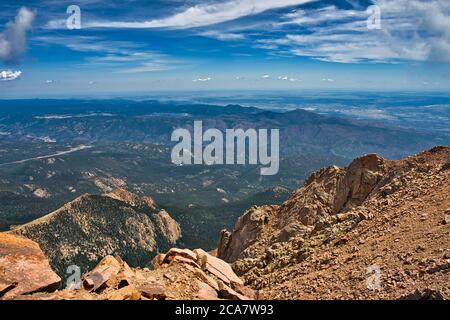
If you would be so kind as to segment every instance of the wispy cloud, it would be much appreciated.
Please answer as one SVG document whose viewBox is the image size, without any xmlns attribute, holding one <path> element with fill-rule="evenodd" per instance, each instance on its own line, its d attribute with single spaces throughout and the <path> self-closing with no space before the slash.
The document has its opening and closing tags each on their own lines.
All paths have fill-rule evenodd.
<svg viewBox="0 0 450 320">
<path fill-rule="evenodd" d="M 212 80 L 212 79 L 211 77 L 208 77 L 204 78 L 198 78 L 193 80 L 193 82 L 208 82 Z"/>
<path fill-rule="evenodd" d="M 241 40 L 245 39 L 245 36 L 242 34 L 236 33 L 232 33 L 216 31 L 207 31 L 199 33 L 200 36 L 215 38 L 215 39 L 220 40 L 226 41 L 227 40 Z"/>
<path fill-rule="evenodd" d="M 119 71 L 119 73 L 140 73 L 153 72 L 166 71 L 176 69 L 178 69 L 182 64 L 181 62 L 168 60 L 164 60 L 158 59 L 160 60 L 149 61 L 145 62 L 145 61 L 134 67 L 125 68 L 125 69 Z"/>
<path fill-rule="evenodd" d="M 280 76 L 279 75 L 278 80 L 282 81 L 297 82 L 302 81 L 299 79 L 287 76 Z"/>
<path fill-rule="evenodd" d="M 345 20 L 354 18 L 363 19 L 363 20 L 367 19 L 367 15 L 365 10 L 339 10 L 334 6 L 328 6 L 315 10 L 298 10 L 291 12 L 287 14 L 282 17 L 282 21 L 274 24 L 278 26 L 289 25 L 297 25 L 301 26 L 314 25 L 318 25 L 322 23 L 327 22 L 327 23 Z"/>
<path fill-rule="evenodd" d="M 98 37 L 82 36 L 78 37 L 42 36 L 32 39 L 43 44 L 60 45 L 64 46 L 74 51 L 82 52 L 88 55 L 85 58 L 85 66 L 96 67 L 104 67 L 114 69 L 114 72 L 123 73 L 138 73 L 162 71 L 175 69 L 181 67 L 186 64 L 185 62 L 162 53 L 146 50 L 144 45 L 134 42 L 114 40 L 105 40 Z"/>
<path fill-rule="evenodd" d="M 392 63 L 407 61 L 450 61 L 450 3 L 446 0 L 432 0 L 428 1 L 414 0 L 376 0 L 375 3 L 381 8 L 381 30 L 368 30 L 367 25 L 367 20 L 369 16 L 365 8 L 358 10 L 345 10 L 332 6 L 311 10 L 300 10 L 284 15 L 281 21 L 273 24 L 287 30 L 284 36 L 270 39 L 259 40 L 257 47 L 272 51 L 285 52 L 298 56 L 305 56 L 322 61 L 345 63 L 373 62 Z M 304 32 L 294 34 L 291 27 L 296 25 L 300 26 Z"/>
<path fill-rule="evenodd" d="M 7 63 L 14 62 L 19 58 L 21 54 L 25 51 L 27 39 L 27 32 L 31 29 L 33 21 L 35 17 L 35 12 L 30 10 L 23 6 L 18 12 L 14 20 L 7 23 L 4 31 L 0 33 L 0 61 Z"/>
<path fill-rule="evenodd" d="M 238 41 L 257 49 L 266 50 L 271 57 L 302 56 L 321 61 L 344 63 L 358 63 L 367 62 L 396 63 L 404 61 L 450 61 L 450 2 L 446 0 L 372 0 L 381 10 L 381 30 L 371 30 L 367 29 L 367 21 L 370 15 L 362 4 L 367 2 L 352 0 L 346 0 L 347 6 L 331 5 L 329 1 L 307 0 L 227 0 L 223 2 L 215 1 L 201 1 L 178 10 L 174 8 L 174 14 L 141 21 L 123 19 L 102 21 L 91 16 L 83 21 L 83 28 L 130 28 L 195 29 L 191 34 L 212 38 L 223 41 Z M 103 43 L 90 43 L 84 50 L 90 49 L 94 51 Z M 62 28 L 63 22 L 52 21 L 47 25 Z M 283 9 L 264 14 L 264 20 L 256 16 L 272 9 Z M 250 16 L 255 17 L 236 21 L 232 20 Z M 301 6 L 314 1 L 314 6 Z M 230 21 L 234 23 L 221 24 Z"/>
<path fill-rule="evenodd" d="M 230 0 L 225 2 L 200 4 L 193 6 L 171 16 L 162 18 L 139 22 L 119 21 L 86 21 L 84 27 L 111 28 L 165 28 L 184 29 L 207 26 L 234 20 L 246 16 L 258 14 L 269 10 L 304 4 L 318 0 L 266 0 L 262 1 L 248 0 Z M 60 23 L 52 23 L 57 25 Z"/>
<path fill-rule="evenodd" d="M 42 44 L 57 45 L 64 46 L 74 51 L 89 53 L 95 53 L 114 54 L 128 52 L 143 47 L 139 44 L 134 42 L 128 41 L 110 40 L 106 40 L 100 37 L 92 36 L 40 36 L 32 38 L 33 40 Z"/>
</svg>

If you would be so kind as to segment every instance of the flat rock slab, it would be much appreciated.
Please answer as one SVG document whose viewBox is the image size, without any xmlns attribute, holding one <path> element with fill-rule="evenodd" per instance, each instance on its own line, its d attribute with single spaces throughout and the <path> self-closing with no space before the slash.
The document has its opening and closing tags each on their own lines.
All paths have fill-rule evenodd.
<svg viewBox="0 0 450 320">
<path fill-rule="evenodd" d="M 132 277 L 134 273 L 125 262 L 118 258 L 111 256 L 106 256 L 94 269 L 83 277 L 83 285 L 85 289 L 90 291 L 99 293 L 107 288 L 114 287 L 118 286 L 119 283 L 123 283 L 128 285 L 130 282 L 129 277 Z"/>
<path fill-rule="evenodd" d="M 28 294 L 36 292 L 51 292 L 57 290 L 60 284 L 61 279 L 51 268 L 48 261 L 45 257 L 38 244 L 28 239 L 6 233 L 0 233 L 0 283 L 2 295 L 0 295 L 0 299 L 12 299 L 19 295 Z"/>
<path fill-rule="evenodd" d="M 148 284 L 140 286 L 137 287 L 137 289 L 142 295 L 144 297 L 148 299 L 155 300 L 165 300 L 167 297 L 166 289 L 164 285 L 155 283 L 157 284 Z"/>
<path fill-rule="evenodd" d="M 181 257 L 192 260 L 193 261 L 197 261 L 197 257 L 195 253 L 190 250 L 186 249 L 171 248 L 167 253 L 166 253 L 162 262 L 165 263 L 170 263 L 174 257 Z"/>
<path fill-rule="evenodd" d="M 243 285 L 243 281 L 236 275 L 229 264 L 222 260 L 209 254 L 201 249 L 197 249 L 193 251 L 197 254 L 198 260 L 200 262 L 203 269 L 209 272 L 224 282 L 228 284 L 233 283 L 233 282 L 238 284 Z"/>
</svg>

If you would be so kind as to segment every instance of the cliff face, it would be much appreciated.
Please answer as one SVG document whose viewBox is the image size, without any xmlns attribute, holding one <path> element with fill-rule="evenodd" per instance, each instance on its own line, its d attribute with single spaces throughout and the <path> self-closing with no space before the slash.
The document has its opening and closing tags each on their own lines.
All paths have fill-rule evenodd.
<svg viewBox="0 0 450 320">
<path fill-rule="evenodd" d="M 52 213 L 28 224 L 19 227 L 11 232 L 12 234 L 21 235 L 37 242 L 49 259 L 52 266 L 60 275 L 64 275 L 68 266 L 73 265 L 79 266 L 83 272 L 93 267 L 104 257 L 111 254 L 119 256 L 134 266 L 146 265 L 158 252 L 167 250 L 174 245 L 181 235 L 178 223 L 165 211 L 157 207 L 152 199 L 148 197 L 141 198 L 122 189 L 119 189 L 111 193 L 101 196 L 85 195 L 78 198 Z"/>
<path fill-rule="evenodd" d="M 386 161 L 375 155 L 367 155 L 353 161 L 348 167 L 343 169 L 333 166 L 314 173 L 307 180 L 303 187 L 293 192 L 291 196 L 280 206 L 254 207 L 239 218 L 232 234 L 226 231 L 222 232 L 218 250 L 220 257 L 232 262 L 242 257 L 246 257 L 251 250 L 246 250 L 260 245 L 267 246 L 277 242 L 284 242 L 290 238 L 310 232 L 315 228 L 335 219 L 337 214 L 348 211 L 361 205 L 375 189 L 382 177 L 388 170 Z M 279 234 L 268 239 L 269 234 Z"/>
<path fill-rule="evenodd" d="M 239 218 L 232 233 L 225 230 L 221 232 L 218 248 L 218 257 L 232 263 L 237 274 L 243 276 L 247 284 L 262 291 L 265 298 L 321 298 L 398 298 L 409 295 L 416 290 L 434 289 L 444 294 L 450 293 L 450 225 L 446 222 L 450 220 L 450 147 L 437 147 L 401 161 L 387 161 L 375 155 L 367 155 L 355 160 L 346 168 L 329 167 L 315 173 L 280 206 L 254 207 Z M 376 270 L 379 276 L 381 288 L 375 289 L 366 283 L 371 279 L 367 274 L 368 270 Z"/>
</svg>

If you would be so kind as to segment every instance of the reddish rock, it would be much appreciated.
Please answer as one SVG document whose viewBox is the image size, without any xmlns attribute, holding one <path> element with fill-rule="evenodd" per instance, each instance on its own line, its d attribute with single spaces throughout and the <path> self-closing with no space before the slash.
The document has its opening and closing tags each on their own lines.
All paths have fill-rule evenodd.
<svg viewBox="0 0 450 320">
<path fill-rule="evenodd" d="M 163 263 L 170 263 L 174 257 L 178 256 L 184 258 L 189 259 L 195 262 L 197 261 L 197 255 L 193 252 L 191 250 L 185 249 L 171 248 L 165 255 L 163 261 Z"/>
<path fill-rule="evenodd" d="M 171 260 L 170 264 L 178 263 L 182 264 L 186 264 L 190 265 L 195 268 L 200 268 L 200 266 L 194 261 L 190 259 L 182 257 L 183 256 L 176 256 Z"/>
<path fill-rule="evenodd" d="M 142 295 L 144 297 L 151 300 L 165 300 L 167 297 L 166 289 L 164 285 L 158 283 L 154 283 L 152 284 L 148 284 L 137 287 L 137 289 Z"/>
<path fill-rule="evenodd" d="M 108 293 L 106 299 L 109 300 L 140 300 L 141 296 L 141 294 L 137 289 L 130 285 Z"/>
<path fill-rule="evenodd" d="M 243 251 L 257 239 L 267 223 L 270 217 L 271 213 L 270 207 L 254 207 L 243 214 L 237 221 L 233 233 L 223 230 L 220 235 L 218 250 L 218 258 L 222 259 L 228 262 L 233 262 L 238 259 Z"/>
<path fill-rule="evenodd" d="M 116 258 L 112 256 L 107 256 L 90 272 L 83 277 L 83 285 L 85 289 L 94 292 L 100 292 L 109 287 L 118 287 L 120 282 L 123 285 L 127 285 L 131 283 L 129 278 L 134 276 L 133 272 L 126 263 L 119 258 Z"/>
<path fill-rule="evenodd" d="M 179 224 L 171 217 L 167 211 L 163 210 L 160 210 L 155 216 L 156 225 L 166 237 L 168 242 L 172 245 L 176 243 L 176 241 L 180 238 L 181 234 L 181 230 Z"/>
<path fill-rule="evenodd" d="M 163 265 L 164 257 L 165 259 L 165 254 L 160 253 L 155 256 L 152 261 L 153 268 L 157 269 Z"/>
<path fill-rule="evenodd" d="M 17 287 L 18 283 L 16 282 L 3 282 L 1 279 L 0 282 L 0 298 L 4 296 L 6 293 Z"/>
<path fill-rule="evenodd" d="M 229 264 L 222 260 L 218 258 L 214 257 L 201 249 L 193 250 L 197 256 L 197 260 L 201 265 L 202 269 L 207 271 L 226 283 L 229 284 L 233 282 L 243 285 L 243 281 L 236 275 Z"/>
<path fill-rule="evenodd" d="M 213 278 L 207 275 L 206 273 L 199 269 L 198 269 L 194 271 L 196 276 L 203 282 L 217 291 L 219 290 L 219 287 L 217 281 Z"/>
<path fill-rule="evenodd" d="M 201 300 L 217 300 L 218 298 L 218 294 L 216 290 L 204 282 L 198 281 L 197 282 L 199 289 L 198 293 L 197 294 L 197 298 Z"/>
<path fill-rule="evenodd" d="M 221 282 L 219 282 L 219 296 L 225 299 L 234 300 L 249 300 L 249 298 L 244 296 L 245 295 L 240 294 L 225 284 Z"/>
<path fill-rule="evenodd" d="M 250 299 L 256 299 L 257 294 L 256 293 L 254 290 L 241 284 L 233 283 L 232 284 L 232 288 L 237 292 Z"/>
<path fill-rule="evenodd" d="M 49 292 L 55 291 L 59 287 L 61 280 L 58 274 L 54 273 L 39 246 L 33 241 L 17 236 L 6 233 L 0 233 L 0 299 L 11 299 L 19 295 L 42 291 Z"/>
<path fill-rule="evenodd" d="M 99 295 L 91 294 L 82 290 L 75 290 L 65 289 L 67 290 L 58 291 L 51 293 L 38 293 L 24 296 L 20 296 L 15 299 L 20 300 L 49 300 L 53 301 L 66 300 L 97 300 L 101 299 Z"/>
</svg>

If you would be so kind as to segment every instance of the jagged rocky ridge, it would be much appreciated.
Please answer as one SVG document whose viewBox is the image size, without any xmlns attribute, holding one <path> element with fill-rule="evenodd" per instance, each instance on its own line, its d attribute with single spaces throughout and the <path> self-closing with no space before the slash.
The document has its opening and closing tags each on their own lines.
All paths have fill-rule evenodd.
<svg viewBox="0 0 450 320">
<path fill-rule="evenodd" d="M 68 282 L 63 284 L 64 289 L 56 290 L 62 281 L 50 268 L 48 263 L 38 245 L 32 241 L 18 236 L 7 234 L 0 234 L 0 300 L 151 300 L 182 300 L 189 299 L 210 300 L 219 299 L 248 300 L 256 297 L 255 291 L 244 286 L 242 280 L 238 278 L 227 263 L 200 249 L 195 250 L 171 249 L 165 254 L 159 254 L 148 267 L 140 268 L 130 268 L 128 264 L 119 257 L 107 256 L 92 270 L 77 280 Z"/>
<path fill-rule="evenodd" d="M 38 243 L 50 261 L 51 266 L 62 276 L 66 275 L 67 268 L 72 265 L 77 265 L 84 272 L 88 271 L 107 255 L 118 255 L 133 266 L 144 266 L 159 252 L 163 252 L 172 247 L 181 236 L 180 226 L 165 210 L 159 208 L 150 197 L 139 197 L 122 189 L 118 189 L 110 193 L 103 195 L 84 195 L 70 202 L 54 212 L 41 218 L 12 230 L 12 234 L 24 236 Z"/>
<path fill-rule="evenodd" d="M 235 271 L 244 278 L 246 284 L 261 291 L 261 297 L 269 299 L 383 299 L 435 297 L 448 297 L 450 292 L 450 147 L 438 147 L 400 161 L 389 161 L 372 154 L 355 159 L 347 168 L 330 167 L 316 172 L 280 206 L 253 207 L 238 219 L 233 232 L 222 230 L 218 247 L 218 257 L 232 264 Z M 380 288 L 367 285 L 371 278 L 368 270 L 379 270 Z"/>
</svg>

